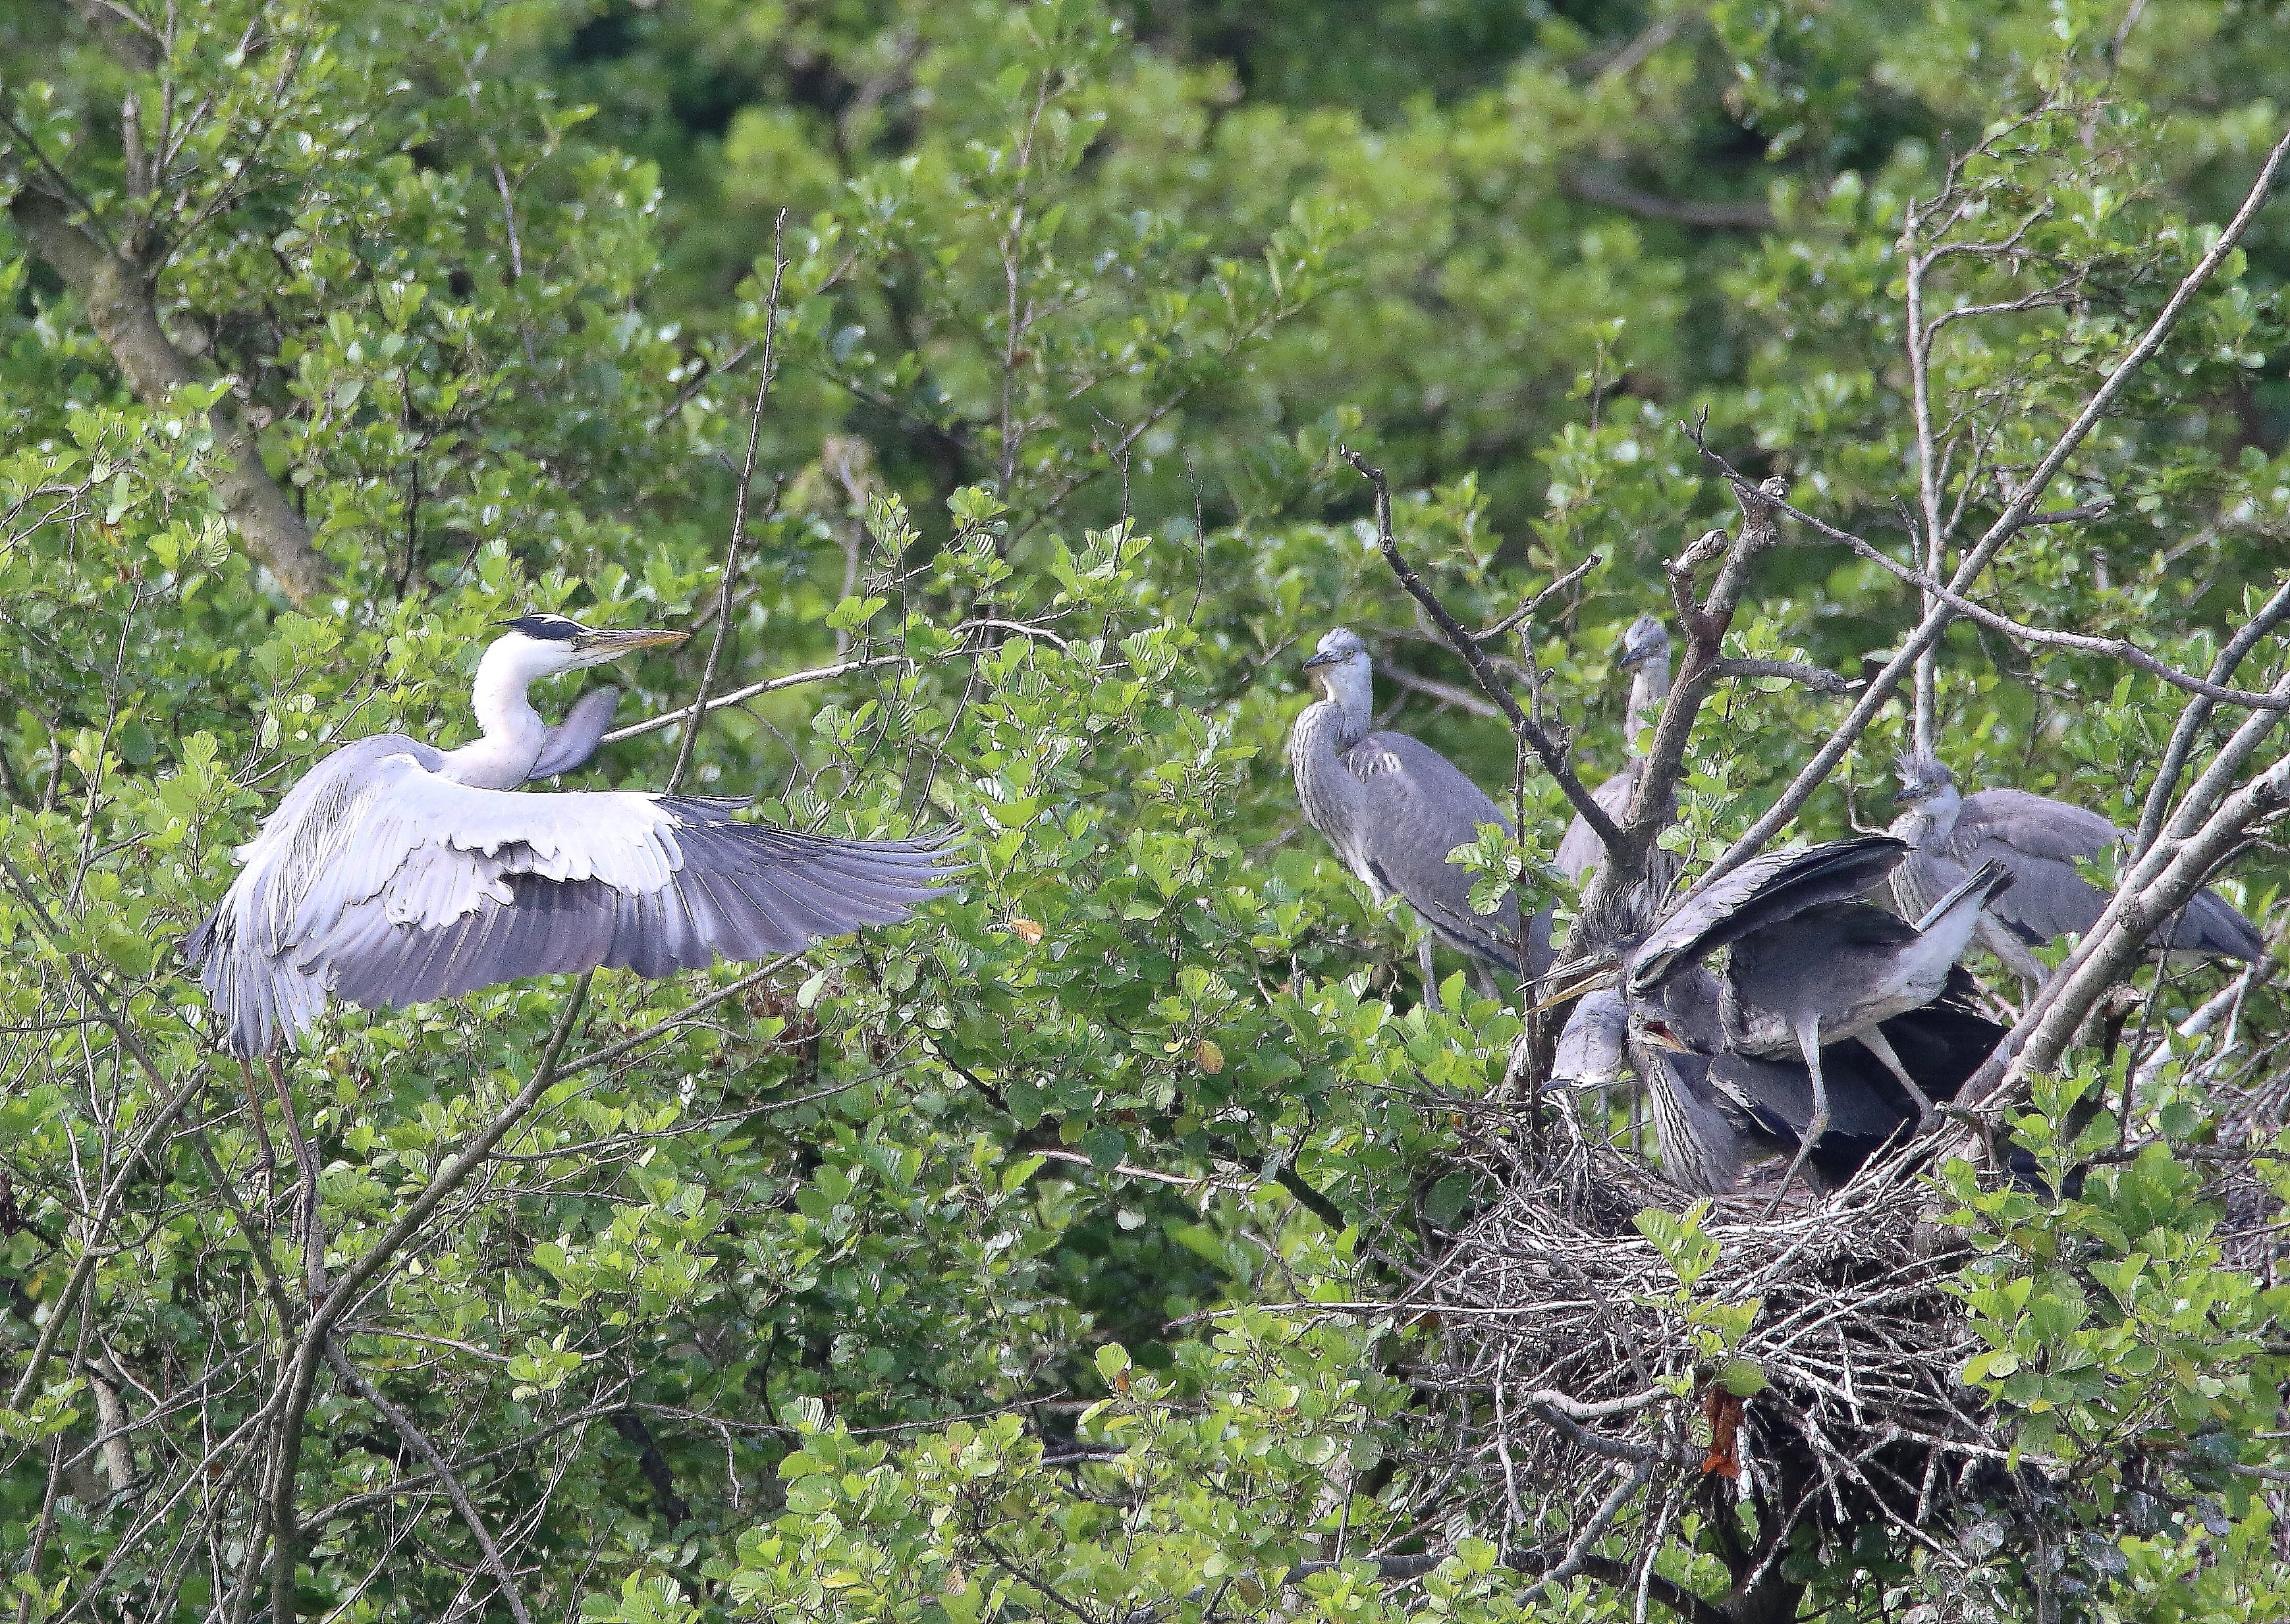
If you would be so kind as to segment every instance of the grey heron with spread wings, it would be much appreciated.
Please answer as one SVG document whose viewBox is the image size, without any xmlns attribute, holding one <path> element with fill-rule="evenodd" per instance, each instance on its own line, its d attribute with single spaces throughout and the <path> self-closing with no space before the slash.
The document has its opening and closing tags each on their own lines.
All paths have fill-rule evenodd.
<svg viewBox="0 0 2290 1624">
<path fill-rule="evenodd" d="M 333 996 L 369 1008 L 404 1007 L 531 976 L 615 966 L 653 978 L 726 959 L 752 960 L 872 925 L 899 922 L 949 879 L 945 840 L 857 841 L 792 832 L 734 818 L 747 800 L 623 791 L 533 792 L 522 786 L 582 765 L 596 751 L 618 696 L 605 689 L 583 697 L 556 728 L 544 724 L 527 696 L 536 679 L 592 668 L 642 648 L 681 643 L 685 632 L 596 630 L 559 614 L 530 614 L 513 620 L 480 659 L 472 700 L 482 736 L 452 751 L 395 732 L 359 740 L 335 749 L 295 785 L 238 853 L 244 867 L 218 908 L 185 942 L 232 1053 L 251 1060 L 292 1044 Z"/>
</svg>

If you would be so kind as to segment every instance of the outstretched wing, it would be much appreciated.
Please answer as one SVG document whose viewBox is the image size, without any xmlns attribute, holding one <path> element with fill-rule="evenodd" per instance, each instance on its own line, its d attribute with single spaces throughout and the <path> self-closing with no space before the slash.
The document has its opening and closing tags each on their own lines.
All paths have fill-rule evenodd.
<svg viewBox="0 0 2290 1624">
<path fill-rule="evenodd" d="M 1449 852 L 1475 840 L 1481 824 L 1511 825 L 1481 788 L 1437 751 L 1406 734 L 1371 733 L 1344 756 L 1344 764 L 1366 788 L 1367 810 L 1357 835 L 1366 858 L 1385 888 L 1405 898 L 1429 926 L 1462 950 L 1518 974 L 1521 956 L 1517 900 L 1507 895 L 1492 914 L 1473 913 L 1468 898 L 1475 878 L 1471 871 L 1446 860 Z"/>
<path fill-rule="evenodd" d="M 621 966 L 650 975 L 799 948 L 815 940 L 906 917 L 917 902 L 946 888 L 945 846 L 929 842 L 848 842 L 736 821 L 739 803 L 623 792 L 543 794 L 475 788 L 436 776 L 427 748 L 388 737 L 339 751 L 292 792 L 244 853 L 246 867 L 214 917 L 187 945 L 239 1053 L 258 1053 L 308 1022 L 330 992 L 369 1007 L 403 1006 L 531 975 Z"/>
<path fill-rule="evenodd" d="M 1874 835 L 1761 854 L 1709 884 L 1695 888 L 1657 925 L 1630 957 L 1630 987 L 1641 996 L 1676 969 L 1697 962 L 1742 937 L 1819 906 L 1857 898 L 1886 878 L 1909 849 L 1904 842 L 1890 836 Z"/>
</svg>

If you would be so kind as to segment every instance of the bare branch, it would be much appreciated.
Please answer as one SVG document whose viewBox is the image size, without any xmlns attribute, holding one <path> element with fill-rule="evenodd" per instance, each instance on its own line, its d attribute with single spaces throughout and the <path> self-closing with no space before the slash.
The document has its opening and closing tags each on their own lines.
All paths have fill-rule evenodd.
<svg viewBox="0 0 2290 1624">
<path fill-rule="evenodd" d="M 1957 617 L 1968 620 L 2022 644 L 2059 648 L 2116 660 L 2147 673 L 2169 685 L 2214 702 L 2253 708 L 2279 708 L 2286 701 L 2267 692 L 2230 688 L 2184 673 L 2124 638 L 2108 638 L 2030 627 L 1982 606 L 1925 572 L 1902 564 L 1870 542 L 1782 502 L 1778 504 L 1782 513 L 1827 539 L 1849 547 L 1858 556 L 1878 564 L 1904 582 L 1915 586 Z M 2106 511 L 2108 503 L 2094 503 L 2030 518 L 2027 523 L 2065 523 Z M 1730 476 L 1738 477 L 1721 456 L 1709 454 Z"/>
<path fill-rule="evenodd" d="M 1950 590 L 1960 596 L 1978 580 L 2005 545 L 2022 530 L 2056 474 L 2113 405 L 2131 379 L 2156 355 L 2196 295 L 2230 256 L 2271 193 L 2290 148 L 2290 134 L 2286 134 L 2273 148 L 2237 213 L 2196 266 L 2191 268 L 2140 339 L 2133 345 L 2028 478 L 2016 497 L 1964 559 L 1949 582 Z M 1701 884 L 1723 876 L 1761 850 L 1830 777 L 1927 647 L 1935 644 L 1955 614 L 1946 603 L 1934 605 L 1900 651 L 1870 683 L 1851 713 L 1777 800 L 1703 875 Z"/>
<path fill-rule="evenodd" d="M 1515 628 L 1533 618 L 1546 603 L 1573 587 L 1602 561 L 1601 556 L 1593 552 L 1573 568 L 1552 581 L 1518 608 L 1488 628 L 1472 635 L 1475 641 L 1483 644 L 1495 640 Z"/>
<path fill-rule="evenodd" d="M 721 595 L 716 625 L 699 685 L 666 787 L 672 792 L 685 777 L 709 702 L 709 694 L 733 623 L 733 604 L 741 553 L 746 543 L 749 510 L 763 420 L 773 377 L 778 301 L 787 262 L 781 241 L 786 212 L 782 208 L 774 225 L 774 273 L 766 301 L 763 360 L 751 409 L 745 454 L 736 491 L 733 518 L 722 571 Z M 765 516 L 779 505 L 779 486 L 775 483 Z"/>
<path fill-rule="evenodd" d="M 1381 674 L 1396 686 L 1419 693 L 1468 714 L 1488 719 L 1503 719 L 1503 711 L 1477 695 L 1453 684 L 1421 676 L 1397 667 L 1385 667 Z"/>
<path fill-rule="evenodd" d="M 1805 662 L 1792 660 L 1726 657 L 1717 663 L 1714 675 L 1720 679 L 1743 679 L 1782 678 L 1826 693 L 1841 695 L 1859 691 L 1863 679 L 1845 677 L 1842 674 Z"/>
<path fill-rule="evenodd" d="M 1392 529 L 1389 485 L 1385 475 L 1349 447 L 1338 447 L 1338 454 L 1369 481 L 1373 491 L 1379 548 L 1405 589 L 1422 606 L 1450 646 L 1463 659 L 1480 687 L 1509 722 L 1515 733 L 1533 749 L 1574 808 L 1609 846 L 1620 836 L 1612 820 L 1594 799 L 1567 761 L 1565 750 L 1523 710 L 1472 635 L 1453 616 L 1398 551 Z"/>
<path fill-rule="evenodd" d="M 706 708 L 710 712 L 735 707 L 759 695 L 793 686 L 833 679 L 865 670 L 905 663 L 905 655 L 883 655 L 847 661 L 832 666 L 796 672 L 758 682 L 708 701 Z M 603 734 L 600 743 L 613 743 L 661 731 L 693 716 L 698 705 L 682 708 Z"/>
<path fill-rule="evenodd" d="M 1767 230 L 1776 223 L 1770 208 L 1763 200 L 1750 199 L 1738 202 L 1702 203 L 1675 199 L 1632 187 L 1612 177 L 1587 170 L 1576 170 L 1565 176 L 1565 188 L 1583 201 L 1609 207 L 1639 217 L 1710 229 Z"/>
</svg>

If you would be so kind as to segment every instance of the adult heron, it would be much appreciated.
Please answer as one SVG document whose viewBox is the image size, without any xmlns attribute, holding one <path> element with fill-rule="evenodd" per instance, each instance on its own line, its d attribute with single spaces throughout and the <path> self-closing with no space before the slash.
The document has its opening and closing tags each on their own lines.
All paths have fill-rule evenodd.
<svg viewBox="0 0 2290 1624">
<path fill-rule="evenodd" d="M 1373 729 L 1373 665 L 1368 651 L 1357 634 L 1341 627 L 1327 632 L 1302 667 L 1320 698 L 1299 715 L 1290 735 L 1291 766 L 1304 812 L 1381 906 L 1397 895 L 1409 903 L 1427 929 L 1417 951 L 1427 1001 L 1439 1001 L 1432 956 L 1434 938 L 1469 956 L 1477 966 L 1517 977 L 1538 978 L 1549 969 L 1550 914 L 1539 914 L 1523 939 L 1516 898 L 1506 894 L 1490 914 L 1474 912 L 1469 900 L 1474 875 L 1447 860 L 1451 852 L 1475 840 L 1480 825 L 1512 826 L 1482 789 L 1445 756 L 1410 735 Z"/>
<path fill-rule="evenodd" d="M 404 1007 L 533 975 L 621 966 L 648 976 L 792 950 L 866 924 L 895 923 L 946 885 L 944 842 L 841 840 L 736 820 L 747 800 L 632 792 L 520 792 L 520 785 L 581 765 L 594 753 L 613 705 L 590 694 L 553 729 L 532 709 L 527 689 L 537 679 L 598 666 L 640 649 L 681 643 L 685 632 L 594 629 L 560 614 L 529 614 L 509 621 L 479 661 L 472 700 L 481 737 L 451 751 L 395 732 L 361 739 L 335 750 L 295 784 L 237 854 L 244 867 L 219 906 L 185 942 L 231 1052 L 245 1060 L 290 1044 L 334 996 L 369 1008 Z"/>
<path fill-rule="evenodd" d="M 1900 1084 L 1923 1127 L 1933 1114 L 1932 1098 L 1889 1041 L 1883 1023 L 1940 999 L 1971 936 L 1981 908 L 2012 880 L 2000 864 L 1986 863 L 1913 924 L 1857 899 L 1889 876 L 1909 851 L 1904 842 L 1887 836 L 1869 836 L 1764 854 L 1685 897 L 1642 937 L 1615 944 L 1559 987 L 1549 1002 L 1616 980 L 1633 1005 L 1660 1004 L 1671 1014 L 1701 999 L 1701 963 L 1724 947 L 1731 949 L 1716 988 L 1717 1030 L 1724 1050 L 1740 1057 L 1801 1060 L 1809 1083 L 1809 1100 L 1794 1157 L 1774 1197 L 1776 1204 L 1832 1125 L 1832 1104 L 1822 1051 L 1854 1039 Z"/>
<path fill-rule="evenodd" d="M 1618 825 L 1627 812 L 1645 762 L 1637 744 L 1643 729 L 1656 720 L 1671 688 L 1671 643 L 1667 628 L 1654 616 L 1645 613 L 1633 621 L 1624 632 L 1616 668 L 1632 673 L 1623 725 L 1627 753 L 1621 769 L 1591 790 L 1592 799 Z M 1579 886 L 1605 860 L 1605 849 L 1584 818 L 1578 812 L 1570 823 L 1555 853 L 1555 865 Z"/>
<path fill-rule="evenodd" d="M 2104 909 L 2109 895 L 2077 872 L 2077 861 L 2099 858 L 2122 843 L 2125 833 L 2100 814 L 2060 800 L 2005 787 L 1961 796 L 1951 772 L 1929 752 L 1913 752 L 1900 758 L 1897 803 L 1905 808 L 1890 830 L 1912 848 L 1891 876 L 1892 893 L 1902 914 L 1913 916 L 1958 884 L 1968 871 L 1988 861 L 2001 863 L 2016 883 L 1990 903 L 1978 922 L 1977 940 L 2024 982 L 2039 991 L 2048 974 L 2031 950 L 2058 937 L 2091 930 Z M 2215 892 L 2206 888 L 2148 940 L 2181 959 L 2215 958 L 2254 963 L 2264 952 L 2263 939 L 2251 922 Z"/>
</svg>

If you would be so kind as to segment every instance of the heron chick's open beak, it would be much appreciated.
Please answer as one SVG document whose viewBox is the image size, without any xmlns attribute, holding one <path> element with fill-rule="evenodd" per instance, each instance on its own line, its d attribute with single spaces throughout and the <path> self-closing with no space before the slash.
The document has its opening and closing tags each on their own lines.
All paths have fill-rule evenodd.
<svg viewBox="0 0 2290 1624">
<path fill-rule="evenodd" d="M 576 652 L 599 660 L 612 658 L 643 648 L 678 644 L 688 638 L 690 633 L 672 630 L 628 630 L 601 629 L 582 631 L 572 641 Z"/>
<path fill-rule="evenodd" d="M 1589 993 L 1616 983 L 1620 978 L 1620 965 L 1608 962 L 1573 966 L 1558 966 L 1551 972 L 1545 983 L 1549 988 L 1533 1007 L 1535 1012 L 1544 1012 L 1577 999 Z"/>
<path fill-rule="evenodd" d="M 1699 1053 L 1660 1022 L 1647 1021 L 1639 1025 L 1638 1033 L 1641 1041 L 1653 1047 L 1677 1053 Z"/>
</svg>

